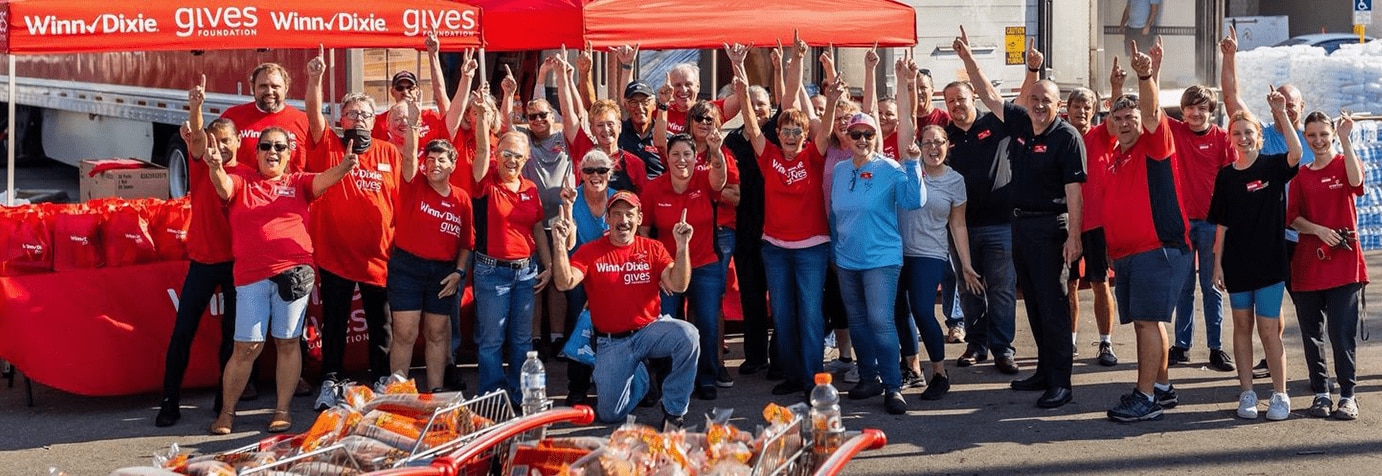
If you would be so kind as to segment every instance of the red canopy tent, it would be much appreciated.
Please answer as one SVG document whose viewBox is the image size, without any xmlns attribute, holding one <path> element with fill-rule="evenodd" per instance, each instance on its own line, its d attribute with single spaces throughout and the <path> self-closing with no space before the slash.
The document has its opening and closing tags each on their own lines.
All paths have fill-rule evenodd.
<svg viewBox="0 0 1382 476">
<path fill-rule="evenodd" d="M 792 38 L 795 30 L 810 44 L 820 47 L 832 42 L 835 46 L 856 47 L 877 45 L 886 47 L 909 46 L 916 44 L 915 8 L 893 0 L 854 0 L 844 5 L 837 1 L 823 0 L 709 0 L 705 1 L 639 0 L 474 0 L 485 12 L 484 40 L 489 51 L 515 51 L 559 48 L 562 44 L 579 49 L 587 39 L 597 48 L 639 43 L 643 49 L 718 48 L 724 43 L 767 45 Z"/>
</svg>

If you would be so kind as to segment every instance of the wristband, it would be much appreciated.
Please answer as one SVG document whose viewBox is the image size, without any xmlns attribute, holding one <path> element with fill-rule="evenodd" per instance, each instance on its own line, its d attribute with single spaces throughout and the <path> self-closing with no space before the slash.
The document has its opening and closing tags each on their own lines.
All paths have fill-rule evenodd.
<svg viewBox="0 0 1382 476">
<path fill-rule="evenodd" d="M 1150 75 L 1146 76 L 1138 76 L 1138 79 L 1141 81 L 1146 81 L 1151 79 L 1153 77 Z"/>
<path fill-rule="evenodd" d="M 668 111 L 669 109 L 669 104 L 663 103 L 658 103 L 657 105 L 657 109 L 663 111 Z"/>
<path fill-rule="evenodd" d="M 1041 68 L 1037 67 L 1039 68 L 1027 68 L 1027 71 L 1033 73 L 1039 73 L 1041 70 Z"/>
<path fill-rule="evenodd" d="M 457 274 L 463 279 L 465 278 L 466 274 L 466 270 L 463 268 L 458 268 L 455 270 L 455 274 Z"/>
<path fill-rule="evenodd" d="M 633 69 L 632 64 L 624 63 L 620 63 L 619 67 L 624 70 L 631 70 Z"/>
</svg>

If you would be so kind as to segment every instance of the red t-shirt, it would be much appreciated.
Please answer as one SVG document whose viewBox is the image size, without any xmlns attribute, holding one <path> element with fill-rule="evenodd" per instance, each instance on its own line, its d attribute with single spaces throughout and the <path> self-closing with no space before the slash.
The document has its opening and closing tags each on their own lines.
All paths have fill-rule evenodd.
<svg viewBox="0 0 1382 476">
<path fill-rule="evenodd" d="M 720 193 L 716 192 L 713 197 L 716 202 L 716 226 L 734 229 L 736 226 L 737 206 L 720 200 Z M 722 146 L 721 151 L 726 167 L 726 186 L 740 184 L 740 174 L 732 152 L 726 147 Z M 703 152 L 696 156 L 696 171 L 708 173 L 710 169 L 709 159 Z"/>
<path fill-rule="evenodd" d="M 1232 146 L 1227 131 L 1217 125 L 1212 125 L 1203 133 L 1195 133 L 1183 122 L 1170 117 L 1169 122 L 1174 140 L 1177 165 L 1182 186 L 1181 195 L 1187 218 L 1194 220 L 1206 220 L 1217 174 L 1221 168 L 1234 162 L 1237 156 L 1236 150 Z"/>
<path fill-rule="evenodd" d="M 669 135 L 686 132 L 687 111 L 677 111 L 675 107 L 670 107 L 666 112 Z M 724 108 L 725 99 L 709 101 L 718 109 L 721 121 L 726 121 L 730 120 L 726 116 Z M 693 99 L 692 104 L 696 102 Z"/>
<path fill-rule="evenodd" d="M 453 145 L 457 150 L 456 170 L 450 177 L 451 184 L 460 188 L 474 198 L 478 189 L 472 173 L 477 147 L 474 132 L 458 126 L 456 133 L 451 139 Z M 491 135 L 490 140 L 491 155 L 485 159 L 492 161 L 498 142 L 497 136 Z"/>
<path fill-rule="evenodd" d="M 898 140 L 898 134 L 895 132 L 885 137 L 882 142 L 882 154 L 890 159 L 897 161 L 899 160 L 900 154 Z"/>
<path fill-rule="evenodd" d="M 532 181 L 519 177 L 520 183 L 518 192 L 511 191 L 500 182 L 497 163 L 491 162 L 488 174 L 476 187 L 474 209 L 477 240 L 475 251 L 500 260 L 518 260 L 531 257 L 537 251 L 533 233 L 535 225 L 544 218 L 544 212 L 536 185 Z"/>
<path fill-rule="evenodd" d="M 318 246 L 316 259 L 318 266 L 346 279 L 382 287 L 386 285 L 388 254 L 394 235 L 394 207 L 397 202 L 402 170 L 402 156 L 393 145 L 372 140 L 369 149 L 358 157 L 358 165 L 338 184 L 329 188 L 314 205 L 311 226 L 312 236 Z M 340 163 L 346 152 L 336 131 L 327 129 L 320 142 L 312 145 L 308 152 L 308 171 L 320 173 Z"/>
<path fill-rule="evenodd" d="M 715 251 L 715 207 L 712 199 L 713 191 L 710 184 L 709 172 L 697 167 L 683 193 L 676 193 L 673 187 L 670 174 L 665 174 L 651 181 L 640 196 L 644 214 L 643 225 L 653 229 L 665 248 L 676 250 L 676 244 L 672 231 L 673 226 L 680 221 L 682 211 L 687 210 L 686 221 L 692 226 L 694 231 L 689 245 L 691 266 L 698 267 L 717 262 L 718 258 Z"/>
<path fill-rule="evenodd" d="M 1288 225 L 1299 217 L 1332 229 L 1358 229 L 1355 197 L 1364 196 L 1364 186 L 1353 187 L 1348 183 L 1344 156 L 1340 154 L 1322 169 L 1314 170 L 1308 165 L 1300 166 L 1296 176 L 1289 185 L 1286 219 Z M 1318 236 L 1308 233 L 1301 233 L 1290 265 L 1292 291 L 1318 291 L 1353 283 L 1368 283 L 1367 267 L 1358 242 L 1350 244 L 1352 250 L 1328 247 Z M 1321 249 L 1327 259 L 1322 260 L 1318 257 Z"/>
<path fill-rule="evenodd" d="M 396 220 L 395 246 L 416 256 L 429 260 L 454 262 L 462 249 L 473 249 L 475 240 L 474 217 L 471 200 L 468 195 L 458 187 L 450 186 L 449 194 L 443 196 L 432 187 L 423 174 L 419 173 L 412 181 L 401 184 Z"/>
<path fill-rule="evenodd" d="M 223 112 L 220 117 L 231 120 L 238 131 L 241 143 L 235 154 L 238 163 L 253 167 L 258 163 L 256 150 L 260 133 L 265 129 L 272 126 L 283 128 L 292 136 L 294 146 L 287 172 L 298 172 L 306 170 L 306 154 L 308 135 L 307 117 L 305 113 L 295 108 L 286 105 L 277 113 L 267 113 L 260 110 L 253 102 L 232 107 Z"/>
<path fill-rule="evenodd" d="M 1083 135 L 1083 140 L 1087 153 L 1086 182 L 1082 188 L 1082 231 L 1088 231 L 1103 227 L 1103 221 L 1104 210 L 1102 202 L 1103 196 L 1103 182 L 1108 179 L 1104 176 L 1108 171 L 1113 151 L 1118 140 L 1107 132 L 1106 124 L 1099 124 Z"/>
<path fill-rule="evenodd" d="M 804 143 L 804 149 L 791 161 L 785 160 L 782 149 L 767 141 L 763 153 L 756 159 L 764 178 L 765 210 L 763 232 L 764 236 L 783 241 L 798 241 L 829 234 L 828 222 L 824 210 L 824 194 L 821 184 L 825 159 L 811 142 Z"/>
<path fill-rule="evenodd" d="M 209 167 L 199 158 L 192 158 L 188 163 L 190 198 L 192 211 L 188 227 L 186 245 L 189 259 L 200 263 L 211 264 L 228 262 L 234 259 L 231 241 L 231 231 L 228 218 L 227 203 L 218 196 L 209 176 Z M 258 177 L 257 171 L 237 161 L 237 166 L 225 168 L 229 175 L 245 175 L 251 177 Z"/>
<path fill-rule="evenodd" d="M 926 126 L 933 125 L 944 127 L 950 123 L 950 116 L 947 111 L 941 108 L 934 108 L 929 114 L 917 117 L 916 129 L 918 138 Z"/>
<path fill-rule="evenodd" d="M 1168 120 L 1163 116 L 1155 133 L 1144 130 L 1136 143 L 1126 152 L 1115 148 L 1106 171 L 1102 173 L 1102 202 L 1104 209 L 1117 212 L 1104 213 L 1103 219 L 1109 257 L 1115 259 L 1164 247 L 1188 247 L 1188 223 L 1181 209 L 1179 193 L 1179 180 L 1172 157 L 1175 151 Z"/>
<path fill-rule="evenodd" d="M 637 193 L 643 189 L 648 181 L 646 171 L 646 166 L 642 160 L 632 153 L 621 149 L 617 149 L 617 155 L 610 158 L 614 166 L 611 178 L 611 188 L 623 190 L 613 185 L 621 179 L 617 176 L 621 174 L 633 185 L 634 189 L 629 191 Z M 581 182 L 584 177 L 580 162 L 589 151 L 594 149 L 596 145 L 588 134 L 583 131 L 578 133 L 575 142 L 571 145 L 570 156 L 573 161 L 573 171 L 576 175 L 577 183 Z"/>
<path fill-rule="evenodd" d="M 256 173 L 252 176 L 230 175 L 234 192 L 229 209 L 229 219 L 235 264 L 233 271 L 234 281 L 237 286 L 247 285 L 269 278 L 295 266 L 313 264 L 313 244 L 307 232 L 309 203 L 313 201 L 312 183 L 316 173 L 291 173 L 274 180 L 264 179 Z"/>
<path fill-rule="evenodd" d="M 588 302 L 592 323 L 597 331 L 607 333 L 619 333 L 639 329 L 658 319 L 660 312 L 660 279 L 663 271 L 673 264 L 673 259 L 660 242 L 637 235 L 629 246 L 616 246 L 607 238 L 598 239 L 581 246 L 570 259 L 571 268 L 581 271 L 584 276 L 582 283 L 591 298 Z"/>
<path fill-rule="evenodd" d="M 421 111 L 419 123 L 419 140 L 418 144 L 420 152 L 431 139 L 449 139 L 451 135 L 447 131 L 445 120 L 438 112 L 431 109 L 425 109 Z M 388 123 L 392 108 L 385 110 L 375 117 L 374 126 L 370 134 L 374 138 L 386 142 L 390 141 L 391 131 Z"/>
</svg>

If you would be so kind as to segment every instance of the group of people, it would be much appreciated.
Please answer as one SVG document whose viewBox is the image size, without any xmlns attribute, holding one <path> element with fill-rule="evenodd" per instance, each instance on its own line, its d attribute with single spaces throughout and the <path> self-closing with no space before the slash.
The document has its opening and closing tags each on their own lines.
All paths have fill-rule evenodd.
<svg viewBox="0 0 1382 476">
<path fill-rule="evenodd" d="M 519 368 L 544 321 L 554 335 L 573 328 L 588 309 L 595 365 L 568 362 L 568 404 L 585 403 L 594 384 L 598 419 L 617 423 L 638 405 L 662 405 L 667 425 L 681 426 L 692 396 L 708 401 L 735 382 L 724 364 L 721 304 L 733 258 L 745 314 L 744 376 L 767 370 L 781 377 L 772 394 L 807 396 L 817 372 L 843 370 L 852 400 L 880 398 L 888 414 L 908 411 L 902 389 L 925 386 L 920 399 L 941 400 L 952 386 L 945 365 L 945 343 L 967 344 L 954 365 L 970 367 L 993 358 L 996 371 L 1020 374 L 1013 342 L 1017 290 L 1021 291 L 1038 352 L 1034 374 L 1012 382 L 1012 389 L 1043 391 L 1036 405 L 1051 409 L 1071 402 L 1080 276 L 1092 285 L 1100 340 L 1097 362 L 1112 366 L 1112 308 L 1137 334 L 1137 386 L 1107 413 L 1115 421 L 1149 421 L 1179 402 L 1166 370 L 1189 352 L 1194 283 L 1199 276 L 1214 366 L 1234 370 L 1217 337 L 1223 291 L 1230 295 L 1236 361 L 1252 361 L 1252 328 L 1257 327 L 1274 384 L 1266 418 L 1282 420 L 1289 411 L 1279 308 L 1288 289 L 1297 307 L 1313 390 L 1311 415 L 1356 418 L 1354 343 L 1365 265 L 1354 240 L 1353 197 L 1362 193 L 1362 167 L 1347 138 L 1353 121 L 1304 111 L 1299 91 L 1286 85 L 1267 96 L 1276 127 L 1265 126 L 1242 106 L 1234 73 L 1235 36 L 1222 41 L 1227 130 L 1210 122 L 1218 100 L 1207 86 L 1186 89 L 1177 121 L 1157 104 L 1160 40 L 1144 53 L 1129 45 L 1139 94 L 1122 94 L 1126 71 L 1114 63 L 1107 120 L 1096 125 L 1103 102 L 1090 89 L 1076 88 L 1063 101 L 1056 83 L 1038 78 L 1044 58 L 1029 49 L 1027 78 L 1017 99 L 1005 102 L 978 67 L 963 29 L 953 45 L 968 75 L 941 88 L 945 109 L 934 107 L 935 80 L 906 53 L 894 65 L 896 97 L 877 97 L 874 80 L 881 59 L 874 48 L 865 53 L 863 100 L 855 102 L 829 51 L 821 55 L 822 94 L 806 93 L 807 44 L 800 40 L 767 51 L 769 84 L 753 85 L 744 64 L 751 48 L 726 44 L 734 79 L 724 99 L 700 100 L 699 70 L 689 63 L 673 67 L 659 89 L 632 78 L 638 47 L 611 48 L 609 99 L 597 99 L 589 46 L 570 64 L 565 54 L 543 60 L 538 89 L 553 74 L 557 105 L 539 96 L 516 104 L 518 83 L 506 69 L 497 100 L 486 82 L 471 87 L 478 64 L 473 52 L 465 52 L 456 95 L 445 98 L 436 38 L 427 39 L 438 110 L 420 109 L 417 76 L 404 70 L 392 78 L 393 107 L 380 112 L 369 96 L 351 92 L 341 101 L 340 133 L 321 115 L 321 57 L 307 66 L 306 114 L 283 104 L 290 73 L 271 63 L 251 73 L 257 99 L 202 127 L 200 85 L 189 92 L 193 219 L 188 236 L 191 262 L 168 359 L 159 426 L 178 421 L 180 381 L 198 319 L 217 287 L 234 303 L 223 324 L 223 380 L 211 433 L 230 433 L 236 407 L 267 334 L 276 339 L 278 404 L 268 430 L 290 428 L 289 398 L 312 390 L 301 380 L 301 341 L 307 289 L 321 280 L 323 369 L 317 409 L 339 400 L 347 318 L 357 287 L 368 326 L 370 376 L 380 382 L 409 367 L 418 337 L 425 341 L 426 387 L 436 392 L 461 385 L 454 361 L 460 338 L 458 294 L 473 286 L 479 391 L 505 390 L 519 396 Z M 1252 369 L 1240 365 L 1240 417 L 1257 416 Z M 1327 327 L 1341 393 L 1336 407 L 1331 397 L 1322 347 Z M 830 339 L 841 355 L 827 365 L 823 350 Z M 1162 325 L 1178 315 L 1174 344 Z M 934 314 L 938 296 L 944 302 L 944 329 Z M 722 124 L 738 115 L 744 125 L 725 131 Z"/>
</svg>

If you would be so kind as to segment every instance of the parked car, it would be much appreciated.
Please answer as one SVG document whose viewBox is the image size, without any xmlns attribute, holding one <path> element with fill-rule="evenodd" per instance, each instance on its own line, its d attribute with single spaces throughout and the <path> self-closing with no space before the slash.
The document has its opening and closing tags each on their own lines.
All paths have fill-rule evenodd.
<svg viewBox="0 0 1382 476">
<path fill-rule="evenodd" d="M 1341 47 L 1341 45 L 1351 43 L 1358 43 L 1359 39 L 1358 35 L 1347 33 L 1319 33 L 1296 36 L 1288 39 L 1273 46 L 1281 46 L 1304 45 L 1321 47 L 1328 53 L 1332 53 Z M 1370 42 L 1375 39 L 1364 35 L 1364 42 Z"/>
</svg>

